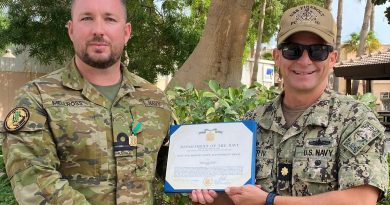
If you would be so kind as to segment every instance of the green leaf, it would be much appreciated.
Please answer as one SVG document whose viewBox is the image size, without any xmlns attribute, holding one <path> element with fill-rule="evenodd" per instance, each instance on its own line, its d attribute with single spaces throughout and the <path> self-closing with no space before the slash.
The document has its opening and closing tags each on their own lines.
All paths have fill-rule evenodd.
<svg viewBox="0 0 390 205">
<path fill-rule="evenodd" d="M 235 111 L 231 109 L 226 109 L 225 112 L 225 114 L 237 115 L 239 114 Z"/>
<path fill-rule="evenodd" d="M 217 102 L 219 102 L 219 104 L 225 107 L 229 107 L 228 108 L 230 107 L 229 103 L 225 100 L 223 99 L 221 99 Z"/>
<path fill-rule="evenodd" d="M 207 97 L 212 98 L 217 97 L 215 98 L 219 97 L 214 93 L 206 91 L 204 92 L 203 93 L 203 97 Z"/>
<path fill-rule="evenodd" d="M 364 102 L 362 103 L 366 103 L 368 104 L 376 101 L 376 96 L 375 98 L 374 94 L 370 93 L 365 93 L 362 97 L 361 95 L 360 101 Z"/>
<path fill-rule="evenodd" d="M 208 84 L 209 84 L 210 89 L 215 92 L 217 92 L 220 88 L 218 83 L 214 80 L 210 80 Z"/>
<path fill-rule="evenodd" d="M 252 89 L 248 89 L 244 91 L 243 96 L 244 99 L 248 99 L 256 95 L 257 92 L 256 89 L 250 88 Z"/>
<path fill-rule="evenodd" d="M 211 114 L 211 113 L 215 113 L 215 109 L 212 107 L 211 107 L 207 110 L 206 115 L 207 116 Z"/>
<path fill-rule="evenodd" d="M 229 87 L 228 90 L 229 94 L 229 98 L 232 100 L 236 100 L 236 99 L 238 95 L 238 90 L 235 88 Z"/>
<path fill-rule="evenodd" d="M 229 117 L 224 117 L 224 122 L 230 122 L 235 121 L 233 118 Z"/>
</svg>

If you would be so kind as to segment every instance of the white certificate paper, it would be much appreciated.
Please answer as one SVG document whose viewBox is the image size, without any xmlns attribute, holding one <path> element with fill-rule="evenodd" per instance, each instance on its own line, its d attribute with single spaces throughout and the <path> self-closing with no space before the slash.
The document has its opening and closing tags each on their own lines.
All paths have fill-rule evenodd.
<svg viewBox="0 0 390 205">
<path fill-rule="evenodd" d="M 165 183 L 164 188 L 165 192 L 190 192 L 194 189 L 212 189 L 218 191 L 224 190 L 227 186 L 241 186 L 245 184 L 254 184 L 256 125 L 255 121 L 248 121 L 183 125 L 177 125 L 171 126 L 170 133 L 170 141 Z"/>
</svg>

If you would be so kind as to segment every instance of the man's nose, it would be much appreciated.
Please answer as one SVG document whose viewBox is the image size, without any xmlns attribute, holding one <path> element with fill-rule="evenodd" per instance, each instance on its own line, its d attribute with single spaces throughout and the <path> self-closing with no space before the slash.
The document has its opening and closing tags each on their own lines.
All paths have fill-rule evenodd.
<svg viewBox="0 0 390 205">
<path fill-rule="evenodd" d="M 98 35 L 99 36 L 104 35 L 104 31 L 105 29 L 104 25 L 104 21 L 100 19 L 96 19 L 93 26 L 93 33 L 94 35 Z"/>
<path fill-rule="evenodd" d="M 303 65 L 305 65 L 312 64 L 312 60 L 310 58 L 307 50 L 305 49 L 303 52 L 302 56 L 298 59 L 298 63 L 299 63 Z"/>
</svg>

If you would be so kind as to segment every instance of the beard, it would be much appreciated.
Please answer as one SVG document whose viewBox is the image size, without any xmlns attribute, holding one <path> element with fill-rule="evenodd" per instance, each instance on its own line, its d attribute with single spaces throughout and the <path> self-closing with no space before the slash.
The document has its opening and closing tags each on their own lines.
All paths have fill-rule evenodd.
<svg viewBox="0 0 390 205">
<path fill-rule="evenodd" d="M 80 49 L 79 51 L 76 51 L 76 55 L 86 64 L 92 67 L 100 69 L 105 69 L 113 65 L 119 61 L 122 53 L 123 47 L 121 48 L 116 49 L 112 47 L 112 44 L 108 44 L 110 45 L 110 49 L 111 51 L 108 57 L 104 58 L 95 58 L 90 55 L 87 50 L 87 46 L 84 49 Z M 106 43 L 102 37 L 95 36 L 93 39 L 87 42 L 88 46 L 89 42 L 102 42 Z"/>
</svg>

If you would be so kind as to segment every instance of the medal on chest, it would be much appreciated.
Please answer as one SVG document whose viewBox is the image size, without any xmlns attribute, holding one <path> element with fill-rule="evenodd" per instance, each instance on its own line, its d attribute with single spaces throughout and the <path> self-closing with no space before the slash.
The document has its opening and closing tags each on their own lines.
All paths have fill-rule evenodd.
<svg viewBox="0 0 390 205">
<path fill-rule="evenodd" d="M 138 141 L 137 136 L 137 134 L 141 133 L 143 130 L 142 123 L 136 120 L 131 123 L 131 135 L 129 137 L 129 145 L 132 146 L 137 146 Z"/>
</svg>

